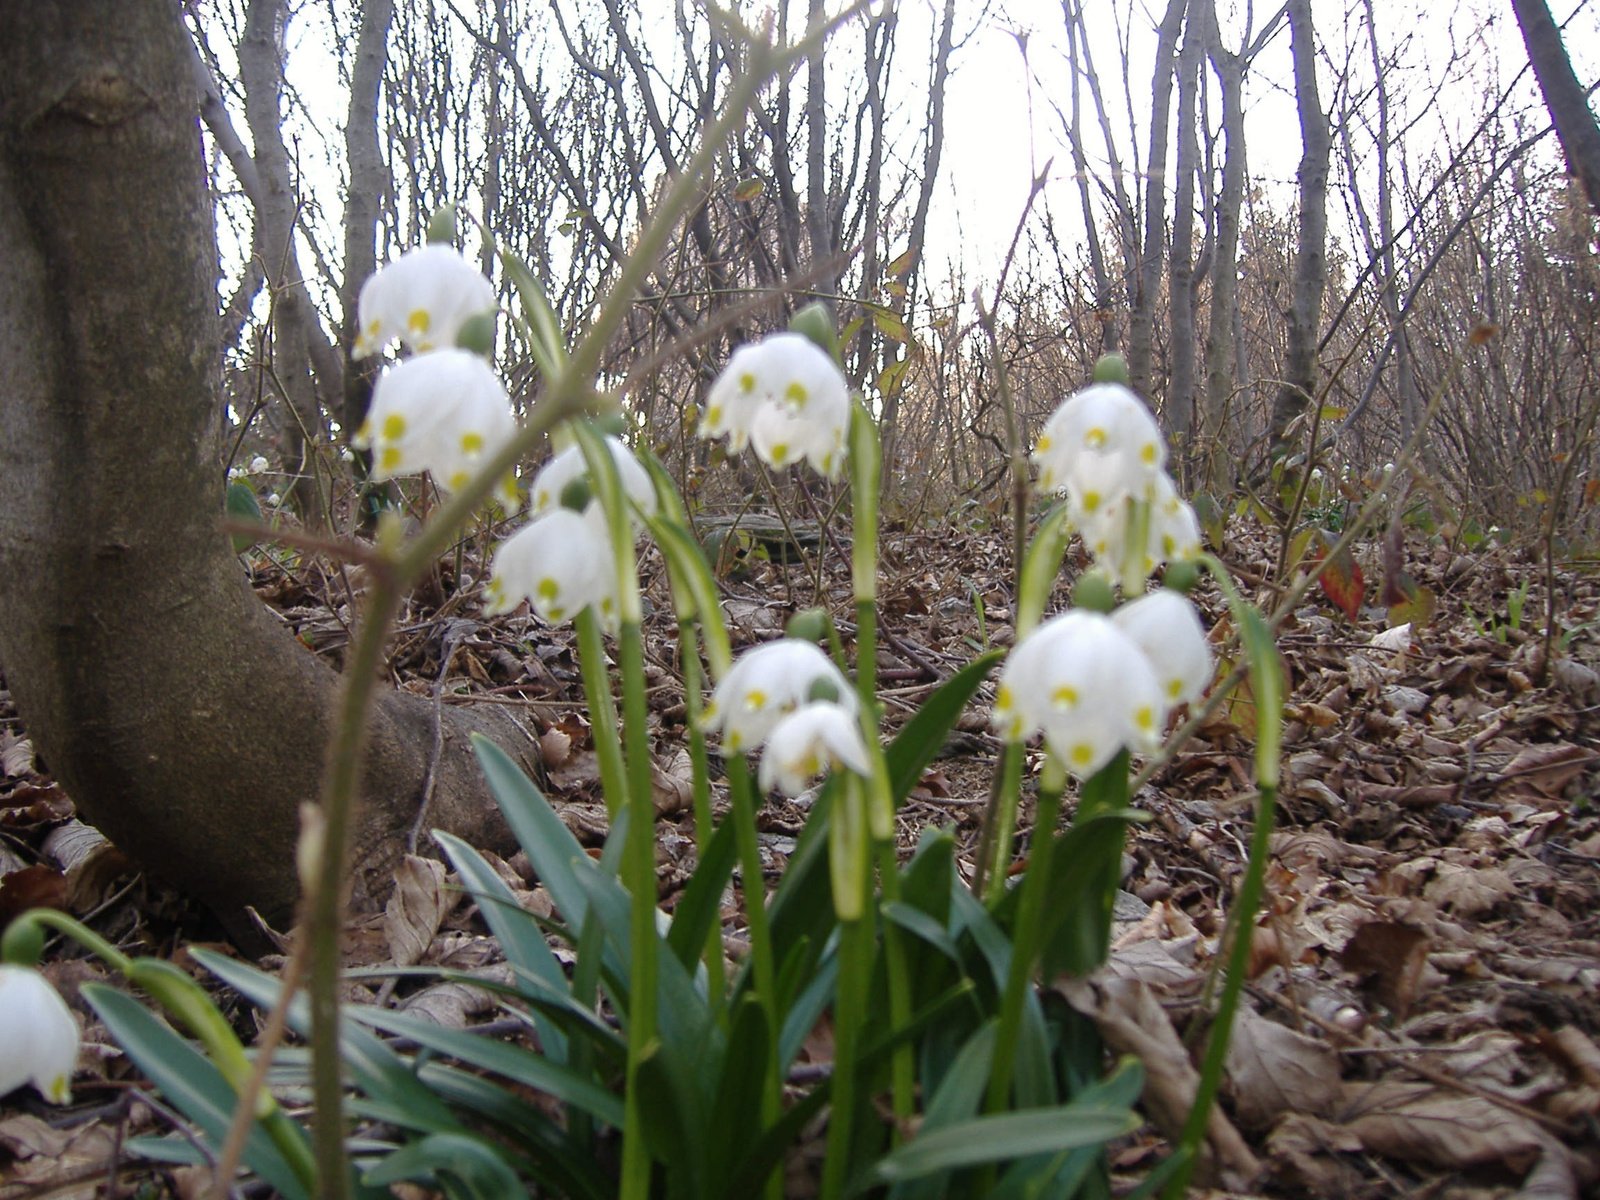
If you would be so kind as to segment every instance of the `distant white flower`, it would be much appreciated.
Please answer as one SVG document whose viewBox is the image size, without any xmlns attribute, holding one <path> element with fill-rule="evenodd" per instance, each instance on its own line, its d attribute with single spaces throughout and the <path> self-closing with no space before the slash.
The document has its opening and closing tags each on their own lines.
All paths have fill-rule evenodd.
<svg viewBox="0 0 1600 1200">
<path fill-rule="evenodd" d="M 790 797 L 801 795 L 810 779 L 823 771 L 843 767 L 864 776 L 872 774 L 870 760 L 858 721 L 850 709 L 831 701 L 816 701 L 804 704 L 779 720 L 767 738 L 759 771 L 759 782 L 764 792 L 776 787 Z"/>
<path fill-rule="evenodd" d="M 615 562 L 603 511 L 596 505 L 583 514 L 558 506 L 523 527 L 499 546 L 493 558 L 485 614 L 491 616 L 511 611 L 526 598 L 547 621 L 561 622 L 592 606 L 609 627 L 616 621 L 618 589 Z"/>
<path fill-rule="evenodd" d="M 249 473 L 254 474 L 262 473 L 267 471 L 270 465 L 268 460 L 263 456 L 258 455 L 251 459 L 249 466 Z"/>
<path fill-rule="evenodd" d="M 560 505 L 563 492 L 570 483 L 587 475 L 588 468 L 580 447 L 574 445 L 556 455 L 543 466 L 535 477 L 531 489 L 531 512 L 536 517 Z M 627 446 L 615 437 L 607 436 L 605 440 L 617 468 L 624 494 L 647 513 L 654 513 L 656 504 L 655 488 L 649 474 Z M 591 497 L 590 505 L 598 503 L 597 497 Z"/>
<path fill-rule="evenodd" d="M 1213 667 L 1210 649 L 1196 608 L 1186 597 L 1168 588 L 1162 588 L 1121 606 L 1111 614 L 1111 621 L 1135 642 L 1144 653 L 1154 671 L 1169 704 L 1175 705 L 1192 701 L 1200 696 L 1212 679 Z"/>
<path fill-rule="evenodd" d="M 835 477 L 842 468 L 850 415 L 848 384 L 830 356 L 802 333 L 781 332 L 737 349 L 709 392 L 700 427 L 702 437 L 728 436 L 730 450 L 736 453 L 751 443 L 760 457 L 771 466 L 784 467 L 805 459 L 822 474 Z"/>
<path fill-rule="evenodd" d="M 70 1079 L 75 1069 L 81 1037 L 77 1022 L 63 999 L 36 969 L 13 965 L 0 965 L 0 1097 L 30 1081 L 45 1099 L 57 1105 L 70 1102 Z"/>
<path fill-rule="evenodd" d="M 854 715 L 858 701 L 847 680 L 828 656 L 813 643 L 785 637 L 759 646 L 743 653 L 716 688 L 701 720 L 708 731 L 721 731 L 723 748 L 729 753 L 740 753 L 766 742 L 780 720 L 800 706 L 818 700 L 831 701 Z"/>
<path fill-rule="evenodd" d="M 417 353 L 455 347 L 459 330 L 469 319 L 497 308 L 493 284 L 454 249 L 444 244 L 430 244 L 411 251 L 373 274 L 362 286 L 358 299 L 359 334 L 353 352 L 357 358 L 376 353 L 397 337 Z"/>
<path fill-rule="evenodd" d="M 248 473 L 245 467 L 232 467 L 228 469 L 227 476 L 230 481 L 243 479 Z"/>
<path fill-rule="evenodd" d="M 1096 383 L 1068 397 L 1048 420 L 1036 444 L 1033 457 L 1039 469 L 1042 491 L 1066 491 L 1089 511 L 1123 493 L 1142 494 L 1164 470 L 1167 454 L 1165 442 L 1148 407 L 1130 389 L 1118 383 Z"/>
<path fill-rule="evenodd" d="M 1156 745 L 1169 707 L 1152 666 L 1139 646 L 1106 616 L 1078 608 L 1041 624 L 1019 642 L 1007 660 L 999 680 L 992 724 L 1009 740 L 1023 740 L 1042 728 L 1047 745 L 1071 773 L 1083 779 L 1107 764 L 1122 748 L 1149 749 Z"/>
<path fill-rule="evenodd" d="M 373 450 L 372 479 L 381 480 L 427 470 L 442 488 L 454 491 L 465 485 L 481 464 L 515 434 L 517 427 L 506 392 L 492 369 L 483 358 L 464 350 L 448 349 L 415 356 L 388 368 L 377 380 L 366 420 L 352 439 L 352 445 Z M 509 477 L 500 483 L 500 496 L 509 508 L 516 505 L 515 480 Z"/>
<path fill-rule="evenodd" d="M 277 506 L 281 504 L 281 498 L 280 494 L 276 492 L 271 492 L 266 498 L 266 503 L 270 506 Z"/>
</svg>

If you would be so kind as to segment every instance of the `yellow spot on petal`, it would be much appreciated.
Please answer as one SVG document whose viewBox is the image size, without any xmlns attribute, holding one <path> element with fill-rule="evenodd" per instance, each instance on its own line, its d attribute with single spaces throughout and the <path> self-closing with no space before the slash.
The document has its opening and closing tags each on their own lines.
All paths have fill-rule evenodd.
<svg viewBox="0 0 1600 1200">
<path fill-rule="evenodd" d="M 755 391 L 757 382 L 756 377 L 753 372 L 745 371 L 739 378 L 739 386 L 741 391 L 747 393 Z"/>
<path fill-rule="evenodd" d="M 1052 445 L 1049 435 L 1041 435 L 1036 444 L 1036 453 L 1043 453 L 1048 451 Z"/>
<path fill-rule="evenodd" d="M 1074 764 L 1081 768 L 1087 766 L 1094 759 L 1094 747 L 1088 743 L 1079 743 L 1071 747 L 1069 757 Z"/>
<path fill-rule="evenodd" d="M 709 427 L 715 427 L 721 423 L 723 418 L 723 410 L 721 404 L 708 407 L 705 418 L 705 424 Z"/>
<path fill-rule="evenodd" d="M 1069 685 L 1061 685 L 1052 692 L 1051 699 L 1053 705 L 1067 708 L 1076 707 L 1080 700 L 1079 693 Z"/>
<path fill-rule="evenodd" d="M 381 430 L 381 436 L 383 440 L 392 442 L 400 440 L 404 435 L 407 425 L 405 418 L 401 414 L 392 413 L 384 418 Z"/>
<path fill-rule="evenodd" d="M 452 491 L 458 491 L 465 487 L 471 477 L 469 472 L 462 470 L 456 472 L 450 476 L 447 482 L 448 489 Z"/>
<path fill-rule="evenodd" d="M 774 465 L 782 466 L 788 461 L 788 448 L 787 443 L 780 443 L 772 446 L 770 452 L 772 461 Z"/>
<path fill-rule="evenodd" d="M 1154 443 L 1147 443 L 1141 449 L 1141 460 L 1147 464 L 1152 464 L 1156 461 L 1157 455 L 1157 449 Z"/>
<path fill-rule="evenodd" d="M 1177 677 L 1168 682 L 1167 687 L 1168 695 L 1175 700 L 1180 696 L 1183 690 L 1183 681 Z"/>
<path fill-rule="evenodd" d="M 401 467 L 401 453 L 397 447 L 386 447 L 381 452 L 379 462 L 380 470 L 386 473 L 393 473 Z"/>
<path fill-rule="evenodd" d="M 1000 712 L 1008 712 L 1012 709 L 1014 698 L 1009 686 L 1002 684 L 997 691 L 995 709 Z"/>
<path fill-rule="evenodd" d="M 1090 491 L 1083 494 L 1082 501 L 1085 511 L 1091 513 L 1095 512 L 1101 504 L 1102 496 L 1097 492 Z"/>
<path fill-rule="evenodd" d="M 759 689 L 753 689 L 745 694 L 745 707 L 750 711 L 761 711 L 766 705 L 768 701 L 767 693 Z"/>
<path fill-rule="evenodd" d="M 559 596 L 560 590 L 559 582 L 552 577 L 545 577 L 538 582 L 535 593 L 541 598 L 547 601 L 553 601 Z"/>
<path fill-rule="evenodd" d="M 408 317 L 408 329 L 414 334 L 424 334 L 428 332 L 431 326 L 431 317 L 428 311 L 424 309 L 412 310 Z"/>
<path fill-rule="evenodd" d="M 786 399 L 792 401 L 797 408 L 803 408 L 809 399 L 807 390 L 798 380 L 789 384 L 784 393 Z"/>
<path fill-rule="evenodd" d="M 1154 725 L 1154 712 L 1149 706 L 1142 706 L 1134 712 L 1134 721 L 1137 727 L 1144 731 L 1150 731 Z"/>
<path fill-rule="evenodd" d="M 1093 449 L 1097 449 L 1103 445 L 1107 439 L 1107 431 L 1101 427 L 1092 427 L 1085 432 L 1084 439 L 1085 445 Z"/>
<path fill-rule="evenodd" d="M 484 447 L 484 439 L 481 433 L 469 431 L 461 436 L 461 449 L 467 453 L 475 453 L 481 451 Z"/>
</svg>

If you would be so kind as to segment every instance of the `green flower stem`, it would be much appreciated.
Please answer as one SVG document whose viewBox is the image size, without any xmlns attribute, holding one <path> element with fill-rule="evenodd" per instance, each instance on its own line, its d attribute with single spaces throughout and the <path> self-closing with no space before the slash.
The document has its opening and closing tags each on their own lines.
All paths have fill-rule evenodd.
<svg viewBox="0 0 1600 1200">
<path fill-rule="evenodd" d="M 8 928 L 6 938 L 8 944 L 23 925 L 29 924 L 51 928 L 75 941 L 103 960 L 115 970 L 126 977 L 132 972 L 135 960 L 120 951 L 111 943 L 68 914 L 55 909 L 35 908 L 27 911 L 15 920 L 12 928 Z"/>
<path fill-rule="evenodd" d="M 579 638 L 579 663 L 588 709 L 592 741 L 596 755 L 609 819 L 615 820 L 627 788 L 615 699 L 606 665 L 606 658 L 600 622 L 592 607 L 587 606 L 573 619 Z"/>
<path fill-rule="evenodd" d="M 1012 942 L 1012 955 L 1000 1011 L 985 1109 L 992 1114 L 1008 1109 L 1015 1054 L 1020 1039 L 1023 1009 L 1035 965 L 1042 948 L 1043 908 L 1051 871 L 1066 774 L 1054 755 L 1050 755 L 1040 776 L 1034 829 L 1030 846 L 1028 866 L 1022 882 Z"/>
<path fill-rule="evenodd" d="M 703 708 L 703 680 L 692 605 L 687 614 L 678 617 L 680 668 L 684 686 L 686 723 L 688 729 L 697 855 L 703 861 L 714 832 L 714 816 L 710 795 L 707 746 L 701 723 Z M 708 975 L 708 995 L 712 1009 L 720 1015 L 724 1008 L 726 988 L 721 920 L 713 921 L 707 935 L 705 959 Z"/>
<path fill-rule="evenodd" d="M 842 1200 L 851 1164 L 851 1144 L 858 1094 L 857 1070 L 862 1031 L 866 1021 L 874 944 L 874 926 L 870 908 L 864 902 L 870 891 L 870 870 L 863 856 L 853 879 L 847 881 L 858 893 L 857 911 L 864 915 L 840 922 L 838 953 L 840 963 L 834 1002 L 834 1063 L 830 1089 L 831 1106 L 820 1200 Z M 831 819 L 851 821 L 851 810 L 857 812 L 855 837 L 865 837 L 859 779 L 849 775 Z"/>
<path fill-rule="evenodd" d="M 620 1197 L 624 1200 L 645 1200 L 649 1193 L 651 1158 L 644 1139 L 638 1071 L 646 1056 L 655 1049 L 660 941 L 656 926 L 655 833 L 641 631 L 637 619 L 623 619 L 619 638 L 624 700 L 624 734 L 626 745 L 628 830 L 623 873 L 631 898 L 630 931 L 631 965 L 625 1122 Z"/>
<path fill-rule="evenodd" d="M 990 854 L 985 862 L 980 862 L 980 870 L 987 866 L 988 876 L 984 899 L 992 908 L 1005 895 L 1013 851 L 1012 845 L 1015 834 L 1017 813 L 1020 797 L 1022 768 L 1025 755 L 1021 743 L 1009 743 L 1005 748 L 1000 768 L 1001 774 L 995 798 L 995 819 L 992 826 L 993 840 L 989 847 Z"/>
<path fill-rule="evenodd" d="M 912 996 L 907 961 L 906 932 L 891 922 L 883 922 L 883 935 L 888 987 L 891 1033 L 898 1033 L 910 1024 L 912 1016 Z M 901 1123 L 895 1132 L 895 1141 L 899 1142 L 901 1129 L 914 1113 L 915 1099 L 915 1049 L 911 1039 L 903 1039 L 896 1044 L 891 1059 L 892 1110 Z M 896 846 L 893 838 L 877 843 L 880 886 L 884 903 L 899 899 L 899 875 Z"/>
<path fill-rule="evenodd" d="M 768 1060 L 765 1065 L 762 1095 L 763 1126 L 769 1126 L 779 1119 L 781 1108 L 781 1082 L 778 1072 L 778 1032 L 782 1027 L 776 984 L 776 972 L 766 902 L 764 877 L 755 822 L 756 799 L 747 762 L 743 754 L 729 754 L 726 763 L 728 784 L 742 884 L 741 888 L 750 943 L 750 977 L 754 982 L 754 994 L 766 1015 L 768 1027 L 774 1034 L 769 1040 Z M 767 1190 L 781 1196 L 781 1176 L 773 1175 Z M 717 951 L 720 966 L 720 938 Z"/>
<path fill-rule="evenodd" d="M 1248 968 L 1250 947 L 1269 858 L 1281 761 L 1283 682 L 1282 665 L 1267 622 L 1258 609 L 1246 602 L 1220 562 L 1208 558 L 1208 563 L 1230 605 L 1250 664 L 1250 675 L 1257 711 L 1256 773 L 1258 792 L 1257 810 L 1247 867 L 1227 923 L 1230 938 L 1226 979 L 1202 1062 L 1195 1099 L 1181 1133 L 1175 1155 L 1179 1162 L 1162 1195 L 1168 1200 L 1182 1200 L 1209 1123 L 1210 1111 L 1220 1084 L 1233 1023 Z"/>
</svg>

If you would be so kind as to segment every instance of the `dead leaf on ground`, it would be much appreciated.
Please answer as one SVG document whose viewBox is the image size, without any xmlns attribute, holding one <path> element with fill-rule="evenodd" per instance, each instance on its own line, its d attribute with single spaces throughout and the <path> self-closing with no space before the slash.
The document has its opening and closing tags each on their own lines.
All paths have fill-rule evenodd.
<svg viewBox="0 0 1600 1200">
<path fill-rule="evenodd" d="M 1359 1155 L 1364 1150 L 1360 1141 L 1349 1129 L 1307 1114 L 1291 1112 L 1281 1120 L 1268 1137 L 1266 1145 L 1271 1172 L 1280 1184 L 1306 1195 L 1339 1196 L 1355 1193 L 1365 1178 L 1360 1169 L 1345 1156 Z"/>
<path fill-rule="evenodd" d="M 1453 1170 L 1491 1163 L 1500 1163 L 1513 1170 L 1525 1170 L 1537 1160 L 1547 1142 L 1547 1135 L 1531 1122 L 1488 1100 L 1435 1089 L 1432 1085 L 1392 1081 L 1346 1083 L 1340 1108 L 1346 1124 L 1369 1152 L 1408 1161 L 1418 1161 Z"/>
<path fill-rule="evenodd" d="M 1497 868 L 1474 868 L 1439 861 L 1434 878 L 1424 890 L 1425 898 L 1459 916 L 1478 917 L 1488 912 L 1504 901 L 1517 894 L 1517 886 L 1506 872 Z"/>
<path fill-rule="evenodd" d="M 1287 1112 L 1325 1116 L 1332 1112 L 1341 1096 L 1341 1072 L 1338 1058 L 1327 1044 L 1268 1020 L 1246 1007 L 1240 1007 L 1226 1058 L 1226 1069 L 1234 1097 L 1236 1117 L 1243 1128 L 1266 1129 Z"/>
<path fill-rule="evenodd" d="M 29 1193 L 83 1174 L 90 1168 L 105 1164 L 117 1150 L 114 1131 L 98 1121 L 89 1121 L 73 1128 L 55 1129 L 38 1117 L 24 1114 L 0 1120 L 0 1144 L 16 1158 L 6 1170 L 6 1182 L 30 1185 Z M 103 1181 L 103 1175 L 97 1175 L 92 1181 L 50 1192 L 53 1200 L 92 1200 Z"/>
<path fill-rule="evenodd" d="M 1099 977 L 1058 982 L 1056 989 L 1076 1011 L 1092 1019 L 1109 1048 L 1115 1053 L 1137 1055 L 1143 1064 L 1146 1079 L 1141 1101 L 1152 1120 L 1170 1138 L 1179 1135 L 1193 1102 L 1199 1078 L 1180 1039 L 1152 990 L 1139 980 Z M 1245 1188 L 1259 1175 L 1261 1164 L 1220 1108 L 1213 1107 L 1207 1130 L 1207 1145 L 1199 1176 L 1217 1178 L 1228 1187 Z"/>
<path fill-rule="evenodd" d="M 44 907 L 67 911 L 68 901 L 68 886 L 66 876 L 54 866 L 39 864 L 8 873 L 0 882 L 0 927 L 3 927 L 16 917 L 31 908 Z"/>
<path fill-rule="evenodd" d="M 422 961 L 445 918 L 461 897 L 460 891 L 445 887 L 449 872 L 442 862 L 408 854 L 394 872 L 396 886 L 385 908 L 383 931 L 394 964 L 403 967 L 413 966 Z"/>
<path fill-rule="evenodd" d="M 1402 1019 L 1408 1014 L 1418 992 L 1429 949 L 1428 936 L 1413 928 L 1389 922 L 1371 922 L 1360 927 L 1337 956 L 1339 963 L 1349 972 L 1370 977 L 1374 993 L 1381 1003 Z"/>
</svg>

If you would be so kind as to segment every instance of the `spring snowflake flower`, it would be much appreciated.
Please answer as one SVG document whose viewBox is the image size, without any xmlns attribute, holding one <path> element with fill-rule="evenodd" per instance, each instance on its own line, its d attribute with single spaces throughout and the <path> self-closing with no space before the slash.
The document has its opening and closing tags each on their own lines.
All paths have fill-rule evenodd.
<svg viewBox="0 0 1600 1200">
<path fill-rule="evenodd" d="M 359 334 L 352 354 L 358 358 L 374 354 L 397 338 L 418 353 L 454 347 L 461 328 L 469 319 L 494 310 L 498 306 L 492 283 L 458 252 L 444 244 L 430 244 L 411 251 L 374 273 L 362 286 L 358 299 Z"/>
<path fill-rule="evenodd" d="M 63 1104 L 70 1102 L 70 1079 L 76 1065 L 80 1042 L 80 1029 L 65 1001 L 36 969 L 13 965 L 0 965 L 0 1097 L 30 1081 L 50 1103 Z"/>
<path fill-rule="evenodd" d="M 256 455 L 249 463 L 248 473 L 253 474 L 259 474 L 267 471 L 270 465 L 268 460 L 264 456 Z"/>
<path fill-rule="evenodd" d="M 1107 764 L 1124 747 L 1141 751 L 1157 744 L 1169 706 L 1150 661 L 1134 640 L 1103 615 L 1078 608 L 1042 623 L 1015 646 L 999 679 L 992 724 L 1009 740 L 1023 740 L 1042 728 L 1047 745 L 1073 775 L 1084 779 Z"/>
<path fill-rule="evenodd" d="M 493 558 L 485 615 L 508 613 L 526 598 L 545 620 L 556 623 L 569 619 L 587 607 L 593 607 L 608 628 L 616 623 L 618 586 L 615 561 L 602 508 L 594 504 L 582 514 L 559 506 L 534 519 L 500 545 Z"/>
<path fill-rule="evenodd" d="M 828 656 L 813 643 L 785 637 L 746 651 L 719 683 L 701 718 L 707 731 L 721 731 L 724 751 L 738 754 L 766 742 L 780 721 L 802 705 L 821 700 L 829 701 L 853 717 L 857 710 L 857 698 L 843 675 Z"/>
<path fill-rule="evenodd" d="M 1164 472 L 1167 448 L 1152 414 L 1135 393 L 1119 383 L 1096 383 L 1074 394 L 1061 404 L 1046 424 L 1036 444 L 1033 457 L 1040 470 L 1040 487 L 1047 492 L 1066 491 L 1082 504 L 1091 493 L 1110 501 L 1120 492 L 1142 493 Z M 1090 511 L 1097 506 L 1097 500 L 1085 503 Z"/>
<path fill-rule="evenodd" d="M 749 443 L 767 465 L 782 468 L 806 459 L 820 473 L 833 478 L 843 467 L 850 416 L 849 386 L 830 356 L 802 333 L 782 332 L 737 349 L 709 392 L 699 432 L 706 437 L 728 436 L 730 450 L 737 453 Z"/>
<path fill-rule="evenodd" d="M 803 705 L 778 721 L 767 738 L 759 771 L 759 783 L 764 792 L 777 788 L 790 797 L 798 796 L 804 791 L 809 780 L 824 771 L 843 767 L 865 777 L 871 774 L 869 755 L 856 717 L 848 708 L 830 701 L 816 701 Z"/>
<path fill-rule="evenodd" d="M 574 445 L 556 455 L 543 466 L 535 477 L 531 489 L 531 512 L 535 517 L 559 507 L 564 489 L 572 482 L 587 475 L 588 468 L 580 447 Z M 654 514 L 656 506 L 655 488 L 649 474 L 627 446 L 615 437 L 607 436 L 605 440 L 615 462 L 625 496 L 639 506 L 646 514 Z M 597 497 L 591 497 L 590 508 L 599 502 Z"/>
<path fill-rule="evenodd" d="M 480 465 L 515 434 L 517 427 L 506 392 L 492 368 L 479 356 L 465 350 L 449 349 L 414 356 L 389 368 L 377 380 L 366 420 L 352 439 L 352 445 L 373 450 L 372 478 L 378 481 L 427 470 L 444 490 L 457 490 L 468 482 Z M 509 477 L 501 483 L 499 495 L 509 508 L 516 505 L 515 479 Z"/>
<path fill-rule="evenodd" d="M 1139 580 L 1146 579 L 1160 562 L 1188 561 L 1201 554 L 1201 532 L 1192 507 L 1178 496 L 1170 480 L 1163 472 L 1141 496 L 1126 492 L 1086 513 L 1077 503 L 1069 503 L 1069 520 L 1100 565 L 1114 579 L 1129 580 L 1129 572 L 1135 572 Z M 1136 589 L 1125 586 L 1125 593 Z"/>
<path fill-rule="evenodd" d="M 1111 621 L 1141 648 L 1154 671 L 1168 703 L 1174 706 L 1194 700 L 1202 694 L 1212 679 L 1213 667 L 1211 652 L 1196 608 L 1186 597 L 1168 588 L 1162 588 L 1121 606 L 1111 614 Z"/>
</svg>

